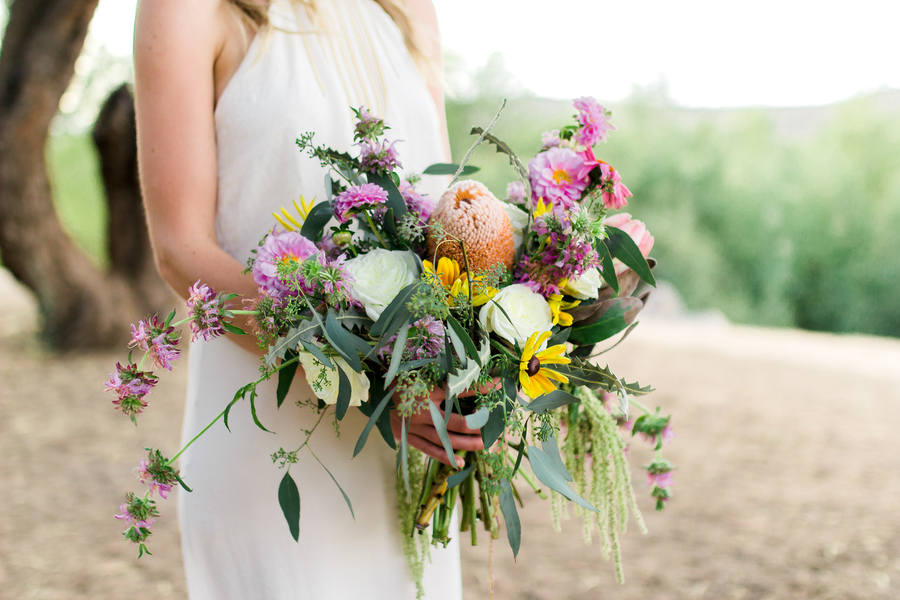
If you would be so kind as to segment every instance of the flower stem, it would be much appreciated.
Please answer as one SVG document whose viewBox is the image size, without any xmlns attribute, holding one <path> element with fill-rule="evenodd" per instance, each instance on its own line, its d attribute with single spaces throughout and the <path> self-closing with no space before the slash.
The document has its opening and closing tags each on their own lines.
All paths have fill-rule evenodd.
<svg viewBox="0 0 900 600">
<path fill-rule="evenodd" d="M 222 418 L 228 409 L 227 406 L 223 411 L 216 416 L 210 423 L 187 443 L 180 451 L 165 463 L 167 467 L 172 465 L 188 448 L 208 430 L 221 418 Z"/>
<path fill-rule="evenodd" d="M 628 399 L 629 404 L 634 406 L 648 415 L 653 414 L 650 410 L 641 403 L 636 400 L 634 400 L 632 396 L 629 396 Z"/>
<path fill-rule="evenodd" d="M 370 215 L 368 211 L 363 211 L 370 228 L 381 244 L 383 248 L 388 250 L 390 249 L 380 234 L 375 226 L 374 222 Z"/>
</svg>

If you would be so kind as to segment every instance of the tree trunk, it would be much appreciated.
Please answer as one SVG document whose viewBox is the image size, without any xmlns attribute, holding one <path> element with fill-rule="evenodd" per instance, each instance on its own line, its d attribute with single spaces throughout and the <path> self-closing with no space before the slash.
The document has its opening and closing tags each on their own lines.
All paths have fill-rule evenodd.
<svg viewBox="0 0 900 600">
<path fill-rule="evenodd" d="M 92 16 L 99 0 L 16 0 L 12 3 L 0 60 L 0 252 L 4 266 L 36 295 L 42 322 L 42 337 L 53 349 L 64 350 L 108 346 L 121 341 L 127 336 L 128 324 L 144 312 L 143 298 L 130 287 L 131 277 L 123 275 L 124 264 L 115 259 L 116 268 L 109 273 L 100 272 L 73 244 L 64 231 L 54 210 L 45 161 L 45 148 L 51 121 L 57 112 L 59 101 L 70 80 Z M 134 211 L 133 219 L 143 221 L 142 213 Z"/>
<path fill-rule="evenodd" d="M 92 133 L 93 140 L 98 150 L 109 212 L 108 245 L 111 274 L 126 280 L 142 301 L 144 312 L 160 311 L 172 303 L 173 295 L 159 275 L 155 266 L 140 189 L 137 157 L 135 108 L 133 98 L 127 85 L 123 84 L 109 96 L 102 107 Z"/>
</svg>

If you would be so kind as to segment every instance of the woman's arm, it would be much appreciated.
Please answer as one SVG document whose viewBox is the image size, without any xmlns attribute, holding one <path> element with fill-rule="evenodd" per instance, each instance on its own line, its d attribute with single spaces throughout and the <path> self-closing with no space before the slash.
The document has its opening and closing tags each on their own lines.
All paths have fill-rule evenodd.
<svg viewBox="0 0 900 600">
<path fill-rule="evenodd" d="M 214 226 L 217 191 L 217 164 L 214 113 L 217 91 L 224 88 L 221 79 L 228 66 L 218 59 L 233 48 L 234 40 L 241 37 L 233 15 L 223 0 L 141 0 L 138 7 L 135 36 L 135 93 L 141 185 L 156 262 L 163 279 L 181 296 L 186 297 L 189 286 L 200 278 L 216 290 L 235 292 L 249 298 L 256 297 L 257 289 L 251 277 L 242 273 L 244 267 L 219 247 Z M 249 350 L 258 353 L 253 335 L 231 338 Z M 247 323 L 238 322 L 239 326 L 247 330 Z"/>
</svg>

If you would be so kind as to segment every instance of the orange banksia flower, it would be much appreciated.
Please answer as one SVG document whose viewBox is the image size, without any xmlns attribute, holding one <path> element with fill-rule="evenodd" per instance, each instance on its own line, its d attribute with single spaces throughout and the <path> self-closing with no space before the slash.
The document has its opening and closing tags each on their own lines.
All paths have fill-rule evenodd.
<svg viewBox="0 0 900 600">
<path fill-rule="evenodd" d="M 475 273 L 499 263 L 508 270 L 512 268 L 515 251 L 512 227 L 501 202 L 481 183 L 469 179 L 455 184 L 442 195 L 429 221 L 431 228 L 426 241 L 428 258 L 435 261 L 445 256 L 457 261 L 463 270 Z M 469 265 L 466 270 L 461 247 L 455 238 L 463 240 Z M 441 228 L 447 235 L 443 239 L 439 238 Z M 440 223 L 441 227 L 434 228 L 435 223 Z"/>
</svg>

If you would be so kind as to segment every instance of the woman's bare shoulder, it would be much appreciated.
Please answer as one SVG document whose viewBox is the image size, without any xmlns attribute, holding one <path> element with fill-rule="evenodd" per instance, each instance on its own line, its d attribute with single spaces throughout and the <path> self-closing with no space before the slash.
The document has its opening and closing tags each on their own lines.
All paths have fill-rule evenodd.
<svg viewBox="0 0 900 600">
<path fill-rule="evenodd" d="M 200 55 L 207 59 L 216 57 L 224 41 L 226 32 L 224 25 L 228 6 L 227 0 L 140 0 L 137 11 L 135 27 L 135 59 L 137 63 L 146 54 L 155 55 L 173 53 L 181 54 L 183 58 Z"/>
</svg>

